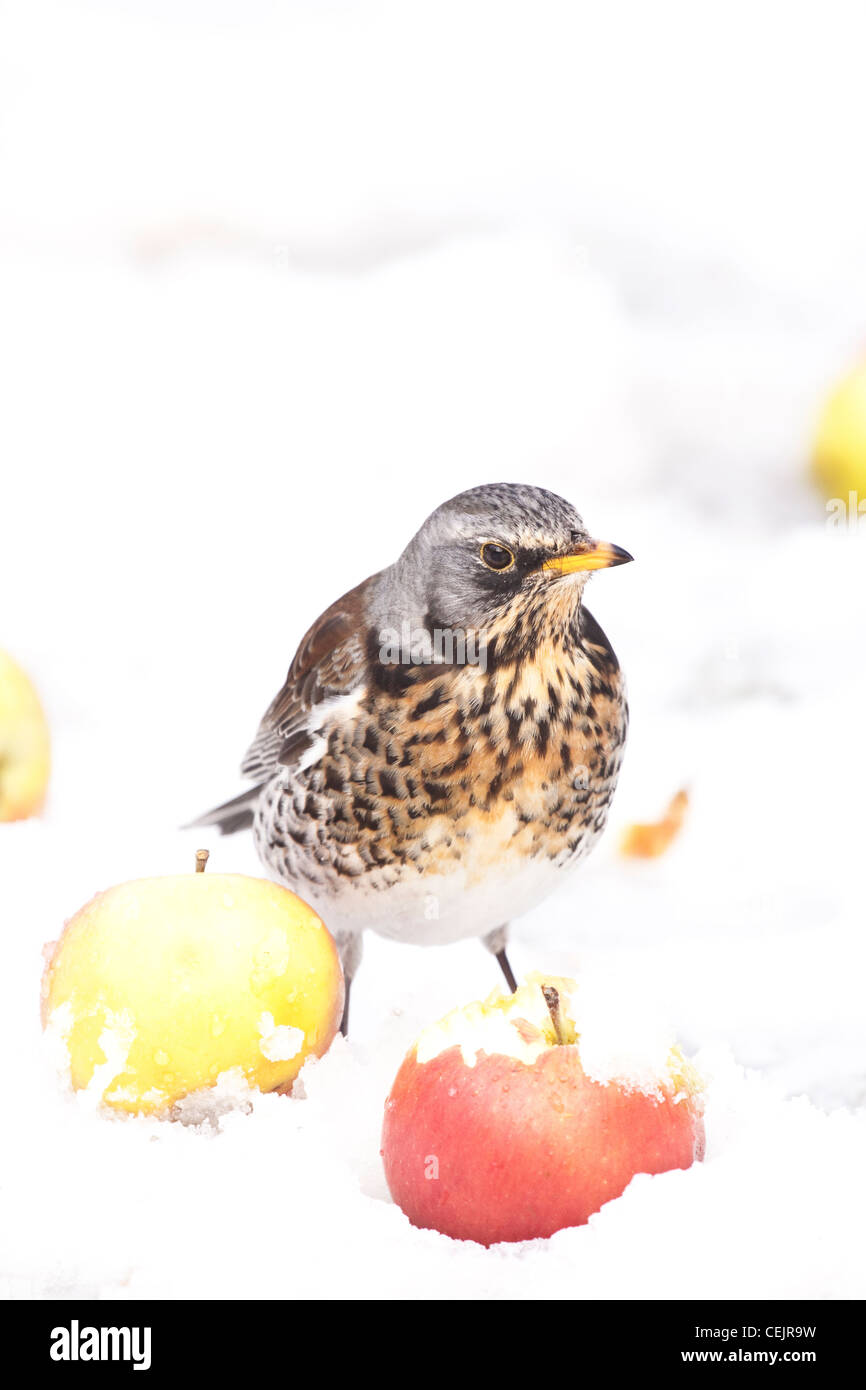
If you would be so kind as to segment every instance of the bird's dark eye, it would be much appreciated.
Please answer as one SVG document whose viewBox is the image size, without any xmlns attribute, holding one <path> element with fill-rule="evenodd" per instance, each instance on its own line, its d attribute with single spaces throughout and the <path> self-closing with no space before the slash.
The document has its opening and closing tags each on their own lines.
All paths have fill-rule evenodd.
<svg viewBox="0 0 866 1390">
<path fill-rule="evenodd" d="M 508 547 L 495 543 L 485 543 L 481 548 L 480 554 L 483 562 L 487 567 L 495 571 L 504 571 L 510 568 L 515 562 L 515 557 L 513 553 Z"/>
</svg>

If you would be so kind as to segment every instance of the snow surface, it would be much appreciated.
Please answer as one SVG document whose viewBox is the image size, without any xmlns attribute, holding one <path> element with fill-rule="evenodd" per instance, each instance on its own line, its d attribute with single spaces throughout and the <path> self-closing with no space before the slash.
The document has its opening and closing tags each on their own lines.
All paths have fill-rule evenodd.
<svg viewBox="0 0 866 1390">
<path fill-rule="evenodd" d="M 866 1293 L 863 788 L 866 783 L 866 531 L 832 529 L 805 473 L 811 435 L 822 395 L 866 340 L 866 195 L 861 177 L 863 12 L 856 5 L 703 7 L 544 4 L 70 3 L 10 3 L 3 7 L 0 172 L 0 468 L 0 641 L 35 677 L 54 729 L 54 778 L 43 818 L 0 829 L 3 1148 L 0 1157 L 0 1275 L 10 1296 L 856 1297 Z M 641 997 L 707 1077 L 707 1161 L 687 1172 L 638 1178 L 584 1228 L 492 1251 L 413 1229 L 387 1197 L 377 1149 L 383 1102 L 404 1052 L 424 1026 L 496 984 L 495 964 L 475 942 L 425 951 L 371 938 L 353 997 L 352 1037 L 302 1073 L 302 1098 L 250 1094 L 230 1075 L 211 1096 L 189 1098 L 181 1123 L 104 1117 L 60 1088 L 37 1017 L 42 946 L 94 892 L 126 879 L 190 868 L 201 835 L 174 828 L 240 788 L 236 767 L 305 627 L 329 600 L 393 557 L 432 507 L 458 489 L 492 479 L 531 480 L 569 496 L 598 535 L 629 547 L 638 563 L 594 578 L 588 600 L 629 675 L 633 727 L 609 834 L 571 882 L 514 927 L 515 968 L 576 975 L 603 996 Z M 686 829 L 663 860 L 627 863 L 616 852 L 621 826 L 658 815 L 680 785 L 692 794 Z M 208 842 L 213 871 L 258 872 L 249 838 Z"/>
</svg>

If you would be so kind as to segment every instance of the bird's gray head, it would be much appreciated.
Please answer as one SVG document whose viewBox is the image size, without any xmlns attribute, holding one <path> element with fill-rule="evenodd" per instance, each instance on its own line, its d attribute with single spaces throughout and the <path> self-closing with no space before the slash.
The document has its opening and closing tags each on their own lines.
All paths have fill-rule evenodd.
<svg viewBox="0 0 866 1390">
<path fill-rule="evenodd" d="M 585 581 L 593 570 L 623 563 L 633 558 L 619 547 L 594 541 L 574 507 L 558 495 L 535 486 L 503 483 L 480 486 L 452 497 L 430 515 L 386 576 L 387 607 L 393 615 L 398 604 L 405 614 L 428 627 L 483 628 L 523 595 L 534 595 L 551 585 L 566 586 L 576 608 Z"/>
</svg>

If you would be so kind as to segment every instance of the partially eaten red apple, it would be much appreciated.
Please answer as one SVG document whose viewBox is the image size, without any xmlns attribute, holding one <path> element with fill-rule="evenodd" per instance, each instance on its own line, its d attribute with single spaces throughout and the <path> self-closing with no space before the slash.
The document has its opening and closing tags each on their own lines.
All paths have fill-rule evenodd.
<svg viewBox="0 0 866 1390">
<path fill-rule="evenodd" d="M 583 1063 L 573 980 L 550 979 L 529 983 L 510 996 L 498 995 L 455 1011 L 422 1033 L 402 1064 L 386 1103 L 381 1152 L 391 1195 L 414 1225 L 487 1245 L 549 1236 L 561 1228 L 583 1224 L 606 1202 L 620 1195 L 635 1175 L 687 1168 L 705 1152 L 701 1082 L 678 1048 L 670 1050 L 662 1066 L 639 1075 L 590 1076 Z"/>
</svg>

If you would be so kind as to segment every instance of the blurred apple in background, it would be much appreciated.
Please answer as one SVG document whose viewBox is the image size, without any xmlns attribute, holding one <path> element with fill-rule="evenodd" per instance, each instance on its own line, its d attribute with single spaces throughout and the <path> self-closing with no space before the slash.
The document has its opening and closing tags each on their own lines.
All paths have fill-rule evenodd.
<svg viewBox="0 0 866 1390">
<path fill-rule="evenodd" d="M 847 507 L 850 493 L 856 493 L 858 500 L 866 500 L 866 357 L 841 382 L 827 400 L 818 425 L 813 457 L 813 474 L 826 499 L 843 499 Z"/>
<path fill-rule="evenodd" d="M 584 1068 L 576 1017 L 574 980 L 551 979 L 522 986 L 513 996 L 497 995 L 455 1011 L 424 1031 L 402 1064 L 386 1104 L 382 1143 L 385 1172 L 391 1195 L 413 1224 L 486 1245 L 548 1236 L 564 1227 L 583 1224 L 606 1202 L 620 1195 L 635 1174 L 687 1168 L 704 1153 L 701 1087 L 696 1073 L 677 1048 L 667 1054 L 662 1069 L 597 1079 Z"/>
<path fill-rule="evenodd" d="M 316 913 L 288 889 L 264 879 L 198 872 L 185 875 L 132 881 L 97 895 L 68 922 L 58 942 L 49 947 L 42 985 L 42 1018 L 73 1088 L 87 1090 L 112 1108 L 143 1113 L 164 1112 L 185 1095 L 216 1083 L 221 1074 L 237 1068 L 248 1082 L 265 1091 L 289 1088 L 307 1057 L 325 1053 L 339 1027 L 344 998 L 343 976 L 334 941 Z"/>
<path fill-rule="evenodd" d="M 27 676 L 8 654 L 0 651 L 0 822 L 24 819 L 38 813 L 43 806 L 50 774 L 50 741 L 47 723 L 35 689 Z"/>
</svg>

